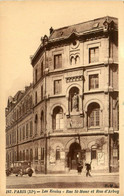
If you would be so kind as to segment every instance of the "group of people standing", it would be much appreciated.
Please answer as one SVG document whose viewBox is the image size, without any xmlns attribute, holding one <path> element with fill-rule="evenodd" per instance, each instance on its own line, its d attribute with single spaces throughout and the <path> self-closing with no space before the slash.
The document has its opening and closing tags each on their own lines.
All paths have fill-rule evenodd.
<svg viewBox="0 0 124 196">
<path fill-rule="evenodd" d="M 85 163 L 86 171 L 86 177 L 90 176 L 91 178 L 91 173 L 90 175 L 91 169 L 91 162 L 89 163 Z M 78 162 L 77 168 L 78 174 L 81 174 L 83 168 L 83 164 L 80 162 Z"/>
</svg>

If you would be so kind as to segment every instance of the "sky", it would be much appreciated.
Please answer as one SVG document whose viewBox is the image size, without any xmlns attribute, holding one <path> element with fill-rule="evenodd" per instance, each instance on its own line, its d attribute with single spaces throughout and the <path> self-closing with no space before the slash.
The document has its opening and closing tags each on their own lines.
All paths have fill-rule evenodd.
<svg viewBox="0 0 124 196">
<path fill-rule="evenodd" d="M 78 23 L 99 17 L 102 17 L 108 15 L 116 17 L 119 17 L 120 11 L 120 2 L 101 2 L 95 1 L 97 2 L 88 1 L 90 2 L 82 1 L 22 1 L 15 1 L 11 2 L 0 2 L 0 25 L 1 29 L 0 36 L 0 74 L 1 72 L 0 78 L 2 86 L 2 92 L 4 91 L 5 100 L 7 103 L 8 96 L 14 96 L 18 90 L 23 89 L 25 85 L 29 85 L 32 80 L 32 67 L 30 61 L 30 56 L 33 55 L 40 44 L 40 38 L 46 34 L 49 35 L 49 29 L 51 26 L 56 29 L 65 26 Z"/>
<path fill-rule="evenodd" d="M 46 34 L 49 35 L 49 30 L 51 26 L 55 29 L 61 27 L 70 25 L 105 16 L 107 15 L 116 17 L 121 18 L 120 22 L 123 26 L 122 20 L 124 11 L 124 3 L 121 1 L 81 1 L 77 0 L 67 1 L 39 1 L 30 1 L 1 1 L 0 4 L 0 91 L 1 89 L 0 97 L 1 113 L 0 117 L 2 122 L 0 126 L 1 130 L 5 130 L 5 122 L 4 111 L 7 104 L 8 96 L 14 96 L 18 90 L 23 90 L 26 85 L 29 85 L 33 78 L 32 67 L 30 61 L 30 56 L 34 54 L 41 42 L 40 38 Z M 120 49 L 120 55 L 123 56 L 123 50 Z M 124 42 L 121 42 L 119 46 L 124 45 Z M 4 131 L 3 136 L 4 138 Z"/>
</svg>

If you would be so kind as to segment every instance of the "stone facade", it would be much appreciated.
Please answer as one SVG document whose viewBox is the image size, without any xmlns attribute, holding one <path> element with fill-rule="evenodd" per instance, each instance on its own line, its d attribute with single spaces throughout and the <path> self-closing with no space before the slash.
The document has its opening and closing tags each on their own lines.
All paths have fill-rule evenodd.
<svg viewBox="0 0 124 196">
<path fill-rule="evenodd" d="M 41 40 L 42 43 L 36 52 L 31 58 L 31 62 L 33 69 L 33 84 L 27 91 L 23 93 L 22 98 L 15 103 L 16 98 L 11 98 L 6 109 L 6 123 L 7 121 L 6 135 L 15 134 L 14 139 L 15 143 L 6 147 L 7 151 L 7 166 L 15 160 L 10 159 L 12 150 L 17 154 L 17 160 L 21 159 L 20 151 L 28 154 L 23 159 L 30 160 L 36 172 L 50 173 L 61 172 L 68 172 L 77 169 L 77 164 L 80 160 L 84 165 L 87 161 L 92 163 L 92 170 L 98 172 L 102 171 L 107 172 L 118 171 L 119 167 L 118 163 L 119 161 L 119 114 L 118 91 L 118 19 L 111 17 L 104 17 L 76 25 L 74 25 L 55 30 L 51 28 L 49 38 L 45 35 Z M 7 126 L 12 113 L 24 99 L 26 96 L 29 97 L 30 92 L 33 98 L 33 110 L 20 120 L 17 119 L 15 125 Z M 30 123 L 32 120 L 32 135 L 29 134 L 30 128 L 28 132 L 29 137 L 20 141 L 19 138 L 20 130 L 23 124 Z M 10 110 L 10 103 L 14 104 Z M 8 141 L 10 142 L 10 135 Z"/>
</svg>

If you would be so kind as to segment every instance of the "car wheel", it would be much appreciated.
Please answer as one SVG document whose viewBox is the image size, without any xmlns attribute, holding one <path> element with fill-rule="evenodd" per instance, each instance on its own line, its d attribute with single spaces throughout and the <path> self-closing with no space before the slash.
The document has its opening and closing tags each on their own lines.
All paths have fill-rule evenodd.
<svg viewBox="0 0 124 196">
<path fill-rule="evenodd" d="M 6 172 L 6 176 L 9 176 L 11 174 L 8 172 Z"/>
<path fill-rule="evenodd" d="M 19 171 L 19 174 L 22 178 L 23 174 L 22 171 Z"/>
<path fill-rule="evenodd" d="M 32 176 L 32 172 L 28 173 L 28 176 L 31 177 Z"/>
</svg>

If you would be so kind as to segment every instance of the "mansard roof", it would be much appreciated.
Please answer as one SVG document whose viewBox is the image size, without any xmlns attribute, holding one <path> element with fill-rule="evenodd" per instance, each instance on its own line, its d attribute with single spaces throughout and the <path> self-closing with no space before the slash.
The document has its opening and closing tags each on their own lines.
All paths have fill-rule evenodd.
<svg viewBox="0 0 124 196">
<path fill-rule="evenodd" d="M 90 32 L 99 30 L 103 29 L 104 23 L 106 20 L 109 24 L 110 23 L 113 21 L 115 25 L 115 29 L 117 29 L 117 18 L 106 16 L 108 17 L 99 18 L 85 22 L 68 26 L 61 28 L 53 30 L 53 31 L 50 37 L 49 36 L 49 41 L 52 41 L 57 39 L 70 37 L 72 33 L 74 33 L 78 35 L 80 35 L 85 34 Z"/>
<path fill-rule="evenodd" d="M 103 31 L 105 23 L 112 24 L 113 22 L 114 26 L 114 30 L 117 30 L 118 28 L 118 19 L 114 17 L 107 16 L 105 17 L 99 18 L 85 22 L 79 23 L 80 24 L 76 24 L 69 26 L 64 27 L 57 29 L 56 29 L 50 28 L 50 32 L 52 30 L 52 32 L 48 38 L 45 34 L 45 36 L 41 39 L 42 42 L 38 48 L 35 53 L 31 58 L 31 62 L 33 66 L 35 60 L 39 55 L 40 54 L 44 51 L 44 46 L 46 46 L 48 44 L 53 42 L 53 43 L 57 41 L 61 41 L 65 39 L 72 38 L 70 37 L 74 35 L 78 37 L 85 35 L 96 32 Z M 47 37 L 47 39 L 45 38 Z"/>
</svg>

